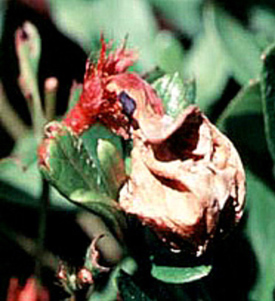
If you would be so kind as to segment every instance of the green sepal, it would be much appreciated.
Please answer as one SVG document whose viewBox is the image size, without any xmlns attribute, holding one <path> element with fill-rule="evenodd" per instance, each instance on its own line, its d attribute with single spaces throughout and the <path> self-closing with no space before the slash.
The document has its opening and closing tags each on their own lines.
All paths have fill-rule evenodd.
<svg viewBox="0 0 275 301">
<path fill-rule="evenodd" d="M 190 104 L 194 104 L 196 95 L 195 81 L 193 80 L 183 82 L 178 73 L 172 74 L 167 74 L 157 80 L 152 84 L 153 88 L 157 91 L 158 95 L 162 100 L 167 116 L 168 115 L 175 118 Z"/>
</svg>

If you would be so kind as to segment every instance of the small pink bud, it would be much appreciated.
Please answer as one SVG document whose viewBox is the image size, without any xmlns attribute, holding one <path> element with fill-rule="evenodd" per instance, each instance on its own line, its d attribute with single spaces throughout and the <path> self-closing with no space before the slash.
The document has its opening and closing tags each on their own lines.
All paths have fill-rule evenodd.
<svg viewBox="0 0 275 301">
<path fill-rule="evenodd" d="M 52 92 L 56 91 L 56 90 L 58 87 L 58 82 L 57 78 L 53 77 L 49 77 L 51 78 L 47 78 L 45 81 L 45 85 L 44 87 L 47 92 Z"/>
</svg>

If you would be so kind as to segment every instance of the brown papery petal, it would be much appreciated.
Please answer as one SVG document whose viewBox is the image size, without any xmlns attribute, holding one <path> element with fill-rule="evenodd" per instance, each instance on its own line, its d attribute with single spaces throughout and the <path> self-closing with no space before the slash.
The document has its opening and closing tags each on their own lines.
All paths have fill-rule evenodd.
<svg viewBox="0 0 275 301">
<path fill-rule="evenodd" d="M 137 216 L 142 222 L 155 230 L 159 237 L 168 242 L 171 246 L 180 248 L 187 242 L 192 245 L 195 252 L 202 251 L 215 234 L 218 229 L 226 232 L 240 219 L 244 205 L 245 189 L 245 175 L 240 158 L 232 143 L 201 113 L 197 107 L 189 106 L 176 121 L 165 127 L 165 121 L 157 119 L 148 131 L 141 128 L 133 132 L 132 170 L 131 177 L 122 190 L 120 196 L 120 205 L 126 212 Z"/>
</svg>

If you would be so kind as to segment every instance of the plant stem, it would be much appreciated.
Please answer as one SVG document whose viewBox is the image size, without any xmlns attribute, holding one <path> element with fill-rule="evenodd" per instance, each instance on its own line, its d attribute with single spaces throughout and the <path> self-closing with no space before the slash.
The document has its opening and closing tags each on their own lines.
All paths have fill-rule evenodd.
<svg viewBox="0 0 275 301">
<path fill-rule="evenodd" d="M 24 136 L 28 130 L 28 128 L 21 119 L 16 112 L 9 103 L 5 96 L 2 85 L 0 82 L 0 121 L 6 130 L 9 134 L 15 141 Z"/>
<path fill-rule="evenodd" d="M 44 92 L 45 94 L 45 114 L 47 121 L 52 121 L 55 117 L 56 111 L 55 113 L 56 103 L 56 95 L 58 86 L 58 82 L 56 78 L 52 77 L 53 78 L 48 78 L 45 82 Z"/>
<path fill-rule="evenodd" d="M 49 183 L 44 179 L 42 179 L 42 191 L 40 200 L 39 215 L 38 235 L 37 242 L 36 256 L 35 269 L 35 274 L 37 278 L 37 279 L 41 279 L 41 273 L 45 243 L 46 226 L 47 222 L 47 213 L 49 206 L 50 202 L 49 195 L 50 190 L 49 187 Z"/>
</svg>

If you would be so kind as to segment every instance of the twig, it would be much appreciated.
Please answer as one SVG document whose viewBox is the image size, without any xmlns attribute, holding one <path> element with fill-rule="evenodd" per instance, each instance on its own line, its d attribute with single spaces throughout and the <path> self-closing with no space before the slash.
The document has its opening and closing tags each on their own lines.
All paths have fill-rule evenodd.
<svg viewBox="0 0 275 301">
<path fill-rule="evenodd" d="M 43 257 L 45 242 L 46 227 L 47 221 L 47 213 L 49 206 L 50 202 L 49 195 L 50 190 L 49 187 L 49 183 L 44 179 L 42 179 L 42 191 L 40 200 L 39 215 L 38 235 L 37 242 L 35 269 L 35 274 L 37 278 L 37 279 L 41 279 L 41 272 Z"/>
<path fill-rule="evenodd" d="M 16 112 L 9 103 L 4 93 L 3 88 L 1 82 L 0 85 L 0 121 L 9 134 L 15 141 L 22 137 L 28 132 L 28 128 L 21 119 Z"/>
<path fill-rule="evenodd" d="M 10 240 L 15 243 L 25 252 L 29 255 L 35 257 L 37 250 L 37 243 L 31 238 L 25 236 L 17 232 L 16 232 L 8 226 L 2 222 L 0 222 L 0 233 L 5 236 Z M 59 260 L 55 255 L 50 252 L 46 250 L 44 250 L 42 256 L 41 261 L 43 265 L 44 266 L 54 271 L 57 271 L 59 266 Z"/>
<path fill-rule="evenodd" d="M 58 82 L 56 78 L 55 77 L 51 77 L 51 78 L 46 79 L 44 87 L 45 99 L 45 113 L 47 121 L 50 121 L 54 119 L 56 111 L 55 112 L 56 104 L 56 94 L 58 86 Z"/>
<path fill-rule="evenodd" d="M 36 27 L 29 22 L 25 22 L 21 28 L 17 29 L 15 36 L 16 51 L 19 61 L 20 76 L 19 77 L 19 85 L 29 105 L 34 131 L 35 136 L 37 137 L 38 141 L 40 141 L 42 134 L 42 130 L 46 120 L 43 112 L 37 77 L 39 61 L 41 52 L 41 41 Z"/>
</svg>

